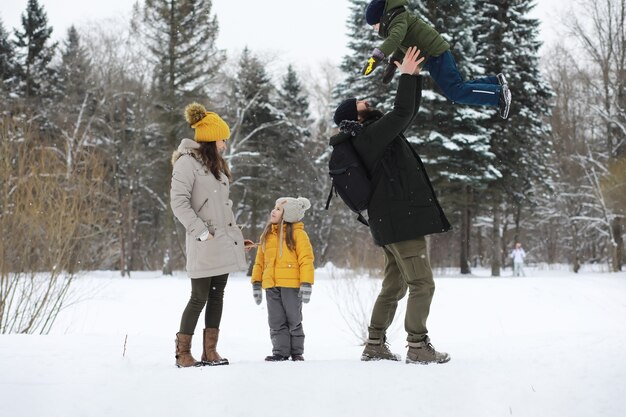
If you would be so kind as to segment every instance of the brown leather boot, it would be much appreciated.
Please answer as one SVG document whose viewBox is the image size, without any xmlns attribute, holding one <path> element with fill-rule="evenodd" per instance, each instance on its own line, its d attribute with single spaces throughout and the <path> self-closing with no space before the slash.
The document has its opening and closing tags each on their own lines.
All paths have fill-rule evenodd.
<svg viewBox="0 0 626 417">
<path fill-rule="evenodd" d="M 400 355 L 392 353 L 387 343 L 385 337 L 381 339 L 368 339 L 361 357 L 361 361 L 372 361 L 383 360 L 400 361 Z"/>
<path fill-rule="evenodd" d="M 177 333 L 176 336 L 175 346 L 176 352 L 176 366 L 180 368 L 181 367 L 185 367 L 200 366 L 201 362 L 196 361 L 193 357 L 190 351 L 191 349 L 191 345 L 192 335 L 180 333 Z"/>
<path fill-rule="evenodd" d="M 220 365 L 228 365 L 229 363 L 228 359 L 221 357 L 216 350 L 216 346 L 218 341 L 219 332 L 219 328 L 205 328 L 204 331 L 203 345 L 202 364 L 211 366 Z"/>
<path fill-rule="evenodd" d="M 426 336 L 424 340 L 420 342 L 408 342 L 408 350 L 406 359 L 406 363 L 422 364 L 437 363 L 445 363 L 450 361 L 450 354 L 443 352 L 438 352 L 432 345 L 428 336 Z"/>
</svg>

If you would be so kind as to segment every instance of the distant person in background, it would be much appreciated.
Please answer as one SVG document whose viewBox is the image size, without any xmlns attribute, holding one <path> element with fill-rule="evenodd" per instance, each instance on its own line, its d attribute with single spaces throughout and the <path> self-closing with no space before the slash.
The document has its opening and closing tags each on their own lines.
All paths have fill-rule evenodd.
<svg viewBox="0 0 626 417">
<path fill-rule="evenodd" d="M 524 265 L 524 261 L 526 254 L 522 247 L 521 243 L 517 242 L 515 246 L 510 255 L 513 260 L 513 276 L 526 276 L 523 269 Z"/>
<path fill-rule="evenodd" d="M 216 350 L 222 313 L 224 291 L 229 273 L 237 271 L 245 271 L 247 267 L 243 244 L 252 244 L 251 240 L 244 242 L 241 230 L 236 224 L 229 195 L 230 170 L 222 155 L 226 148 L 226 141 L 230 135 L 229 126 L 216 114 L 208 111 L 200 104 L 192 103 L 185 110 L 186 120 L 195 131 L 194 140 L 184 138 L 172 156 L 173 169 L 170 194 L 173 213 L 186 229 L 186 272 L 191 281 L 191 296 L 182 315 L 179 331 L 176 335 L 176 366 L 181 367 L 208 365 L 228 365 L 229 361 L 218 354 Z M 191 355 L 191 341 L 200 315 L 205 306 L 202 361 L 198 361 Z"/>
</svg>

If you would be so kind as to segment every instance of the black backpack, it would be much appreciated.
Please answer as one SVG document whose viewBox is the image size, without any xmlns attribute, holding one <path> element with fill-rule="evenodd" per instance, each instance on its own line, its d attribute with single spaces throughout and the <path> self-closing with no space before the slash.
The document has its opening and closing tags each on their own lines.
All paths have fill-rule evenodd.
<svg viewBox="0 0 626 417">
<path fill-rule="evenodd" d="M 357 220 L 366 225 L 369 226 L 368 222 L 363 216 L 361 212 L 367 209 L 373 189 L 373 183 L 370 175 L 353 145 L 351 135 L 344 140 L 334 144 L 329 161 L 329 172 L 332 182 L 331 188 L 326 205 L 326 210 L 328 210 L 333 194 L 333 190 L 338 194 L 347 206 L 354 212 L 358 214 Z"/>
</svg>

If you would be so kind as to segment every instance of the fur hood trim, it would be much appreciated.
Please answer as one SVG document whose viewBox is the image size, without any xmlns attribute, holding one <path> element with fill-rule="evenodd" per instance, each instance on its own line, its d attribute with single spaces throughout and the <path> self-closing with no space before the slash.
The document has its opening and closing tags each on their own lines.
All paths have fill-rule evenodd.
<svg viewBox="0 0 626 417">
<path fill-rule="evenodd" d="M 192 156 L 197 159 L 199 159 L 199 155 L 197 151 L 201 145 L 197 142 L 193 140 L 184 138 L 186 139 L 182 139 L 181 143 L 177 149 L 173 152 L 171 160 L 172 167 L 178 159 L 183 155 L 188 154 Z"/>
<path fill-rule="evenodd" d="M 339 124 L 339 128 L 341 132 L 350 134 L 352 136 L 357 136 L 358 132 L 359 134 L 363 127 L 363 124 L 357 121 L 345 120 L 344 120 Z"/>
</svg>

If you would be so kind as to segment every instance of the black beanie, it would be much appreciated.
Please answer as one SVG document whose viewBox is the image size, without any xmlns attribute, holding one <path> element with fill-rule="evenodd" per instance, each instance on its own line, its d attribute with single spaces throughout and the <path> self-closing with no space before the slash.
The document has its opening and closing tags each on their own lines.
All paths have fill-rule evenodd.
<svg viewBox="0 0 626 417">
<path fill-rule="evenodd" d="M 356 121 L 358 119 L 358 115 L 356 103 L 356 98 L 351 98 L 343 101 L 337 108 L 334 115 L 334 121 L 337 126 L 344 120 Z"/>
<path fill-rule="evenodd" d="M 366 20 L 367 24 L 372 25 L 379 23 L 382 16 L 385 8 L 386 0 L 372 0 L 368 5 L 366 11 Z"/>
</svg>

